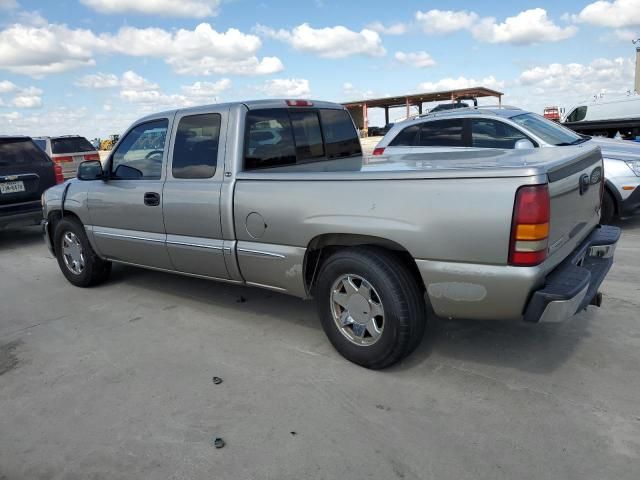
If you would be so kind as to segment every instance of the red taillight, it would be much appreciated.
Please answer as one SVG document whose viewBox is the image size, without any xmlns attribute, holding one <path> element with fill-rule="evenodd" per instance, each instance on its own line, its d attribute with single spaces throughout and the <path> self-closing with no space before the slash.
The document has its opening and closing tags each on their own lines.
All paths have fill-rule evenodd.
<svg viewBox="0 0 640 480">
<path fill-rule="evenodd" d="M 63 173 L 62 166 L 57 164 L 54 164 L 55 179 L 57 184 L 63 183 L 64 181 L 64 177 Z"/>
<path fill-rule="evenodd" d="M 512 223 L 509 257 L 509 264 L 516 266 L 534 266 L 540 264 L 546 259 L 548 243 L 550 215 L 550 199 L 548 186 L 546 185 L 525 186 L 517 190 Z"/>
<path fill-rule="evenodd" d="M 287 105 L 293 107 L 309 107 L 313 106 L 313 102 L 312 102 L 308 100 L 286 100 Z"/>
<path fill-rule="evenodd" d="M 383 155 L 385 150 L 385 148 L 375 148 L 373 151 L 373 155 L 376 156 Z"/>
<path fill-rule="evenodd" d="M 73 157 L 71 156 L 60 156 L 56 157 L 53 157 L 52 160 L 57 163 L 60 163 L 73 162 Z"/>
<path fill-rule="evenodd" d="M 84 157 L 85 161 L 94 160 L 100 160 L 100 158 L 99 154 L 95 153 L 97 154 L 88 154 L 84 155 Z"/>
</svg>

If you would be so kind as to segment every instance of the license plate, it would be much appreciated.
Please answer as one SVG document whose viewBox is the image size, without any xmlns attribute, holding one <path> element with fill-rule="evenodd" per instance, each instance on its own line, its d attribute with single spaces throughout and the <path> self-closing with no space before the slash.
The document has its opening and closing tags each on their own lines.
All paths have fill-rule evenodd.
<svg viewBox="0 0 640 480">
<path fill-rule="evenodd" d="M 6 182 L 0 183 L 0 194 L 7 194 L 20 192 L 24 192 L 25 190 L 23 181 L 14 181 L 10 182 Z"/>
<path fill-rule="evenodd" d="M 84 156 L 73 156 L 73 161 L 77 163 L 83 162 L 84 160 Z"/>
</svg>

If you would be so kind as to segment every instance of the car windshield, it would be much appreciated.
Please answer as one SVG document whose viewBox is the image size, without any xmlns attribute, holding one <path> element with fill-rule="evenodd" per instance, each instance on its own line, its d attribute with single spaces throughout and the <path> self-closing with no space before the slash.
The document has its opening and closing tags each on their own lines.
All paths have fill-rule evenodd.
<svg viewBox="0 0 640 480">
<path fill-rule="evenodd" d="M 554 122 L 532 113 L 524 113 L 526 114 L 517 115 L 510 118 L 514 122 L 532 133 L 549 144 L 556 146 L 562 146 L 579 144 L 587 140 L 588 138 L 583 137 L 568 129 Z"/>
</svg>

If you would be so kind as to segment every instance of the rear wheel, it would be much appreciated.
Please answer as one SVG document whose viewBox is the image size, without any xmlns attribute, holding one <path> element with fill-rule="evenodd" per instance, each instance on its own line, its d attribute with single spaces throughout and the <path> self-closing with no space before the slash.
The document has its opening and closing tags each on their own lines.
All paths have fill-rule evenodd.
<svg viewBox="0 0 640 480">
<path fill-rule="evenodd" d="M 602 200 L 601 217 L 601 224 L 610 224 L 614 220 L 615 216 L 615 203 L 612 194 L 607 190 L 605 190 Z"/>
<path fill-rule="evenodd" d="M 91 246 L 81 223 L 76 218 L 64 218 L 57 224 L 54 235 L 54 246 L 58 263 L 62 272 L 69 282 L 79 287 L 89 287 L 104 282 L 109 276 L 111 269 L 111 262 L 105 261 L 99 258 Z"/>
<path fill-rule="evenodd" d="M 362 247 L 341 250 L 331 256 L 323 265 L 319 274 L 316 292 L 319 313 L 324 331 L 337 351 L 349 360 L 366 368 L 381 369 L 392 365 L 408 355 L 419 343 L 424 333 L 426 318 L 425 306 L 422 293 L 410 272 L 397 256 L 383 249 L 371 247 Z"/>
</svg>

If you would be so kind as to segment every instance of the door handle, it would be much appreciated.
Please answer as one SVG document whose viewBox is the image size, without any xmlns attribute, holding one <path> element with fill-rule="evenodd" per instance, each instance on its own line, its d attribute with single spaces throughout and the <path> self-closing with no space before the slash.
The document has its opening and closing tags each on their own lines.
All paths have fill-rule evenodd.
<svg viewBox="0 0 640 480">
<path fill-rule="evenodd" d="M 158 206 L 160 203 L 160 194 L 153 192 L 146 192 L 144 195 L 144 204 L 148 206 Z"/>
</svg>

